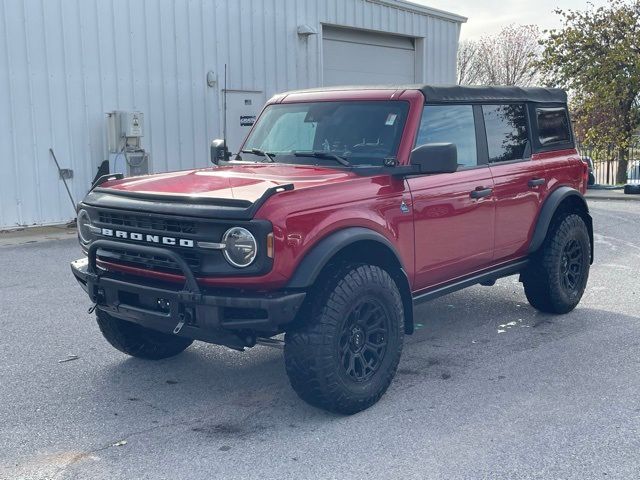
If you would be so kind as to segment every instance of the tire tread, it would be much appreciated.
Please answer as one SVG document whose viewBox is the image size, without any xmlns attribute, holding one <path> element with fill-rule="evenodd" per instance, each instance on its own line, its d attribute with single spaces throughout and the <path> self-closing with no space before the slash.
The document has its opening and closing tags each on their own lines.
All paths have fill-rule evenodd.
<svg viewBox="0 0 640 480">
<path fill-rule="evenodd" d="M 337 413 L 350 414 L 366 409 L 378 401 L 388 388 L 395 374 L 401 353 L 404 330 L 404 318 L 402 302 L 397 286 L 389 274 L 378 266 L 345 264 L 333 269 L 320 283 L 323 287 L 313 298 L 310 310 L 311 320 L 293 330 L 286 333 L 285 342 L 285 366 L 293 389 L 301 398 L 311 405 Z M 387 354 L 396 355 L 387 371 L 377 371 L 381 376 L 378 381 L 381 388 L 369 395 L 358 398 L 351 398 L 342 386 L 336 372 L 332 372 L 328 366 L 334 364 L 335 360 L 332 350 L 334 334 L 340 324 L 340 316 L 341 307 L 351 302 L 358 289 L 371 284 L 390 290 L 394 303 L 391 308 L 398 312 L 396 324 L 391 327 L 398 330 L 399 346 L 396 352 L 387 351 Z"/>
<path fill-rule="evenodd" d="M 573 310 L 580 300 L 588 278 L 588 265 L 585 274 L 582 289 L 576 299 L 568 301 L 563 294 L 559 277 L 553 273 L 560 259 L 567 237 L 571 236 L 572 232 L 577 232 L 589 245 L 589 238 L 587 229 L 583 219 L 576 213 L 559 214 L 553 221 L 547 234 L 547 238 L 538 252 L 532 256 L 529 265 L 523 275 L 523 283 L 526 297 L 531 305 L 541 312 L 563 314 Z"/>
</svg>

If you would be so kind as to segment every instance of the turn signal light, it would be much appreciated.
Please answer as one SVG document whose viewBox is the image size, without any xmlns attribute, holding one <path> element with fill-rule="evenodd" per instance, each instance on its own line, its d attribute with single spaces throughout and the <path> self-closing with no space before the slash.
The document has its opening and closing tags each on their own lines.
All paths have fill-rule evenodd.
<svg viewBox="0 0 640 480">
<path fill-rule="evenodd" d="M 274 237 L 272 232 L 267 235 L 266 247 L 267 255 L 270 259 L 274 257 Z"/>
</svg>

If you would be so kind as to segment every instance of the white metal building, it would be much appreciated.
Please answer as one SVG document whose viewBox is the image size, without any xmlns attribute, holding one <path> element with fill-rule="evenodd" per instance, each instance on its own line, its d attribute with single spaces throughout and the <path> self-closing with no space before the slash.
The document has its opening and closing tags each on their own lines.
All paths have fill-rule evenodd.
<svg viewBox="0 0 640 480">
<path fill-rule="evenodd" d="M 69 183 L 76 202 L 84 196 L 101 162 L 107 158 L 106 112 L 116 110 L 139 111 L 144 114 L 143 147 L 149 152 L 151 172 L 208 166 L 210 140 L 222 137 L 222 94 L 224 87 L 224 65 L 228 64 L 228 140 L 232 151 L 250 128 L 238 119 L 255 115 L 267 98 L 280 91 L 324 85 L 363 83 L 455 83 L 457 41 L 465 17 L 398 0 L 0 0 L 0 228 L 37 224 L 51 224 L 71 220 L 75 215 L 48 149 L 53 148 L 62 167 L 74 170 Z"/>
</svg>

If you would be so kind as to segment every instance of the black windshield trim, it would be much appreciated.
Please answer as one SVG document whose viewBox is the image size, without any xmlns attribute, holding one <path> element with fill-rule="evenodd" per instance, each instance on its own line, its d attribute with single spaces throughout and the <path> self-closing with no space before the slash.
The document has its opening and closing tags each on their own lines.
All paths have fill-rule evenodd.
<svg viewBox="0 0 640 480">
<path fill-rule="evenodd" d="M 267 163 L 259 162 L 260 166 L 261 164 L 272 166 L 282 165 L 299 166 L 310 166 L 332 170 L 348 171 L 360 176 L 374 176 L 381 175 L 400 176 L 415 175 L 420 173 L 415 165 L 397 165 L 393 166 L 377 165 L 357 165 L 345 166 L 338 164 L 325 165 L 321 164 L 293 163 L 279 161 L 274 163 Z M 233 167 L 234 165 L 238 166 L 243 165 L 255 165 L 257 162 L 249 162 L 233 160 L 227 162 L 221 161 L 218 165 Z"/>
</svg>

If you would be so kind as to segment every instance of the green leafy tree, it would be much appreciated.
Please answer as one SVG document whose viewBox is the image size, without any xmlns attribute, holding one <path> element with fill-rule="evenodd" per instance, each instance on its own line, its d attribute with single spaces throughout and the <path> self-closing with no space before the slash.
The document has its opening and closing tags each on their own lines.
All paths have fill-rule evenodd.
<svg viewBox="0 0 640 480">
<path fill-rule="evenodd" d="M 577 130 L 583 134 L 585 143 L 604 152 L 614 144 L 620 161 L 616 180 L 620 183 L 625 183 L 629 148 L 633 140 L 633 134 L 640 121 L 639 110 L 640 80 L 640 0 L 611 0 L 607 6 L 595 8 L 591 4 L 587 10 L 556 10 L 562 21 L 562 27 L 546 32 L 546 38 L 541 41 L 543 51 L 538 66 L 548 83 L 568 89 L 571 95 Z"/>
</svg>

